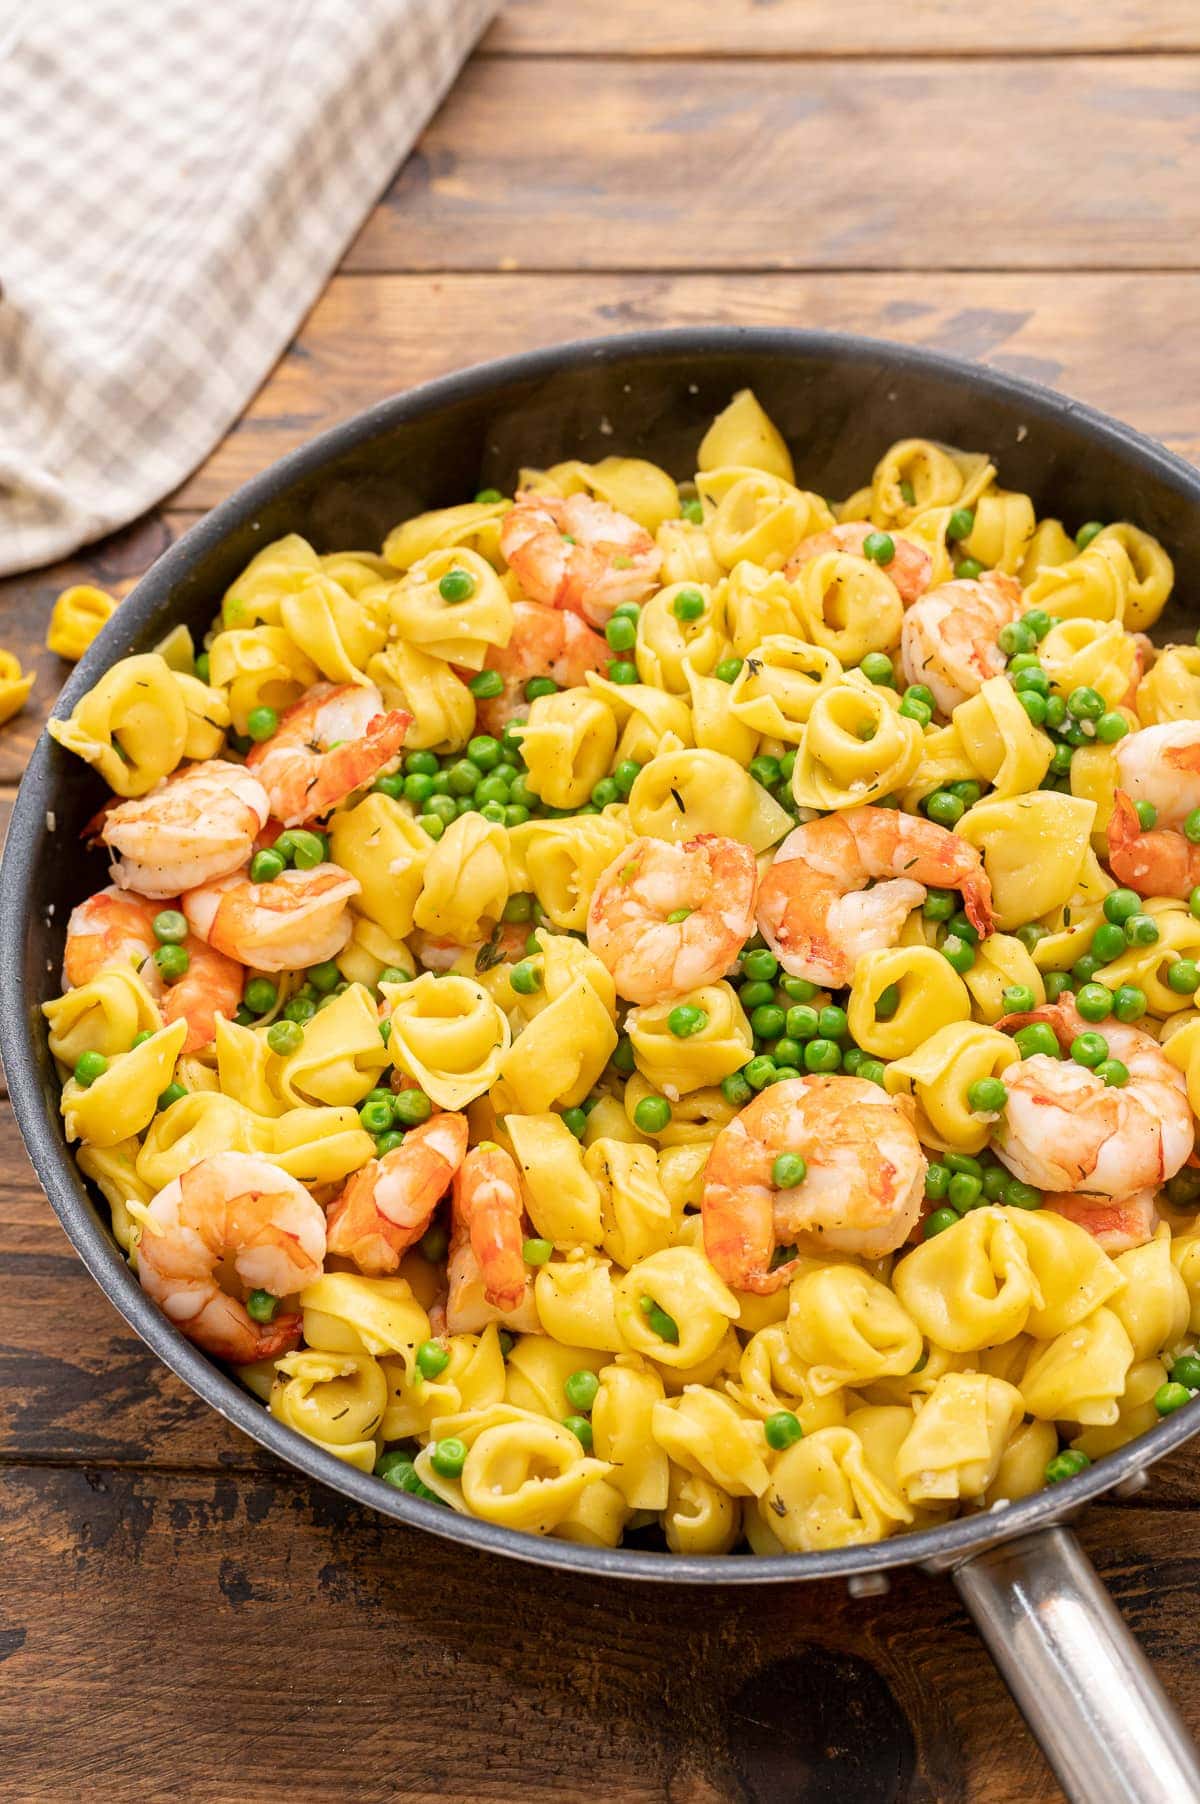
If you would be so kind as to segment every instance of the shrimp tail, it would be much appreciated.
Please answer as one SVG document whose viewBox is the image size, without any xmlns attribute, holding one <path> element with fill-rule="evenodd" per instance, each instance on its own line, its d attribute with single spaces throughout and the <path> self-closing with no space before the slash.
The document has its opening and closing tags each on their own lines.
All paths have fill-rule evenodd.
<svg viewBox="0 0 1200 1804">
<path fill-rule="evenodd" d="M 1186 897 L 1200 881 L 1200 848 L 1195 847 L 1180 833 L 1164 829 L 1143 831 L 1133 801 L 1126 792 L 1117 789 L 1107 835 L 1110 867 L 1117 880 L 1142 896 L 1163 895 Z"/>
<path fill-rule="evenodd" d="M 1038 1006 L 1032 1010 L 1002 1016 L 995 1025 L 1002 1032 L 1013 1032 L 1025 1026 L 1040 1023 L 1050 1026 L 1056 1037 L 1063 1052 L 1068 1052 L 1073 1040 L 1082 1029 L 1084 1024 L 1074 1008 L 1060 1002 Z"/>
<path fill-rule="evenodd" d="M 990 937 L 994 929 L 991 884 L 986 872 L 981 866 L 962 880 L 961 888 L 964 910 L 971 924 L 982 938 Z"/>
<path fill-rule="evenodd" d="M 369 779 L 402 749 L 413 716 L 404 710 L 396 709 L 372 717 L 361 739 L 333 747 L 324 757 L 320 774 L 312 788 L 314 814 L 324 814 L 334 801 L 325 802 L 325 796 L 340 799 Z"/>
<path fill-rule="evenodd" d="M 270 1323 L 259 1326 L 255 1347 L 245 1360 L 236 1360 L 231 1363 L 252 1363 L 257 1361 L 276 1358 L 293 1350 L 300 1345 L 302 1339 L 303 1319 L 299 1313 L 278 1316 Z"/>
</svg>

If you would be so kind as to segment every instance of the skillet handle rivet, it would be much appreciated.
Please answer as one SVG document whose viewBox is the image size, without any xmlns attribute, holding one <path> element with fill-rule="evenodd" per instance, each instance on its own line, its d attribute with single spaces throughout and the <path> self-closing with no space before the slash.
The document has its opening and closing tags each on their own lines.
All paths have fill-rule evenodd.
<svg viewBox="0 0 1200 1804">
<path fill-rule="evenodd" d="M 852 1575 L 847 1582 L 848 1595 L 854 1599 L 885 1595 L 890 1589 L 890 1580 L 886 1573 L 880 1572 Z"/>
<path fill-rule="evenodd" d="M 1113 1488 L 1114 1496 L 1124 1499 L 1138 1495 L 1148 1485 L 1148 1473 L 1144 1470 L 1139 1470 L 1130 1474 Z"/>
</svg>

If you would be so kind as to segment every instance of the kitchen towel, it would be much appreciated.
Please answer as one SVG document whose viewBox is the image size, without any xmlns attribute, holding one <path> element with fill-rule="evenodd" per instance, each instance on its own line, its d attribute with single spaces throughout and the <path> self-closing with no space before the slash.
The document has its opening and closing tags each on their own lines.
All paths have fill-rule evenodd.
<svg viewBox="0 0 1200 1804">
<path fill-rule="evenodd" d="M 37 567 L 128 522 L 170 493 L 214 447 L 259 387 L 490 19 L 497 0 L 28 0 L 0 0 L 0 575 Z"/>
</svg>

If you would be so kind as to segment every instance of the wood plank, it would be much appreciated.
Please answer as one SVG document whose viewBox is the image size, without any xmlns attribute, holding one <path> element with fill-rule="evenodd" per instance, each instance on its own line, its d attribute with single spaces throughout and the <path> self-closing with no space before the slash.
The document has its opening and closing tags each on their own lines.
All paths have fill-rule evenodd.
<svg viewBox="0 0 1200 1804">
<path fill-rule="evenodd" d="M 964 69 L 937 61 L 772 63 L 649 61 L 479 58 L 471 63 L 349 252 L 347 267 L 363 269 L 901 268 L 1196 267 L 1200 207 L 1196 133 L 1200 65 L 1194 57 L 1150 57 L 1032 61 L 983 59 Z"/>
<path fill-rule="evenodd" d="M 966 8 L 957 0 L 919 0 L 916 5 L 896 6 L 893 0 L 802 0 L 764 5 L 761 0 L 725 0 L 721 6 L 697 6 L 694 0 L 657 0 L 652 8 L 640 0 L 609 0 L 601 7 L 584 0 L 508 0 L 483 45 L 484 53 L 597 55 L 606 53 L 664 56 L 736 55 L 742 57 L 943 55 L 957 57 L 1006 53 L 1025 55 L 1200 48 L 1200 15 L 1191 0 L 1099 0 L 1026 0 L 1017 8 L 1005 0 L 985 0 Z"/>
<path fill-rule="evenodd" d="M 232 432 L 174 498 L 174 504 L 205 508 L 294 446 L 384 396 L 478 359 L 494 357 L 579 336 L 675 325 L 736 324 L 795 325 L 866 333 L 951 352 L 1060 388 L 1132 422 L 1200 462 L 1200 429 L 1190 397 L 1200 388 L 1200 334 L 1179 330 L 1180 321 L 1200 319 L 1200 276 L 1173 272 L 1148 279 L 1130 274 L 859 275 L 557 275 L 361 276 L 335 278 L 301 329 L 297 340 Z"/>
<path fill-rule="evenodd" d="M 6 1555 L 0 1733 L 6 1744 L 6 1795 L 32 1801 L 73 1795 L 82 1771 L 105 1804 L 177 1795 L 233 1804 L 254 1784 L 301 1801 L 445 1800 L 447 1804 L 548 1804 L 600 1796 L 625 1804 L 718 1804 L 721 1800 L 843 1797 L 925 1804 L 1042 1804 L 1060 1796 L 946 1580 L 900 1572 L 887 1599 L 853 1600 L 835 1583 L 747 1592 L 631 1587 L 554 1577 L 419 1536 L 289 1479 L 121 1474 L 14 1467 L 0 1496 Z M 1200 1728 L 1200 1676 L 1192 1655 L 1196 1583 L 1195 1519 L 1140 1510 L 1092 1517 L 1083 1535 L 1190 1726 Z"/>
</svg>

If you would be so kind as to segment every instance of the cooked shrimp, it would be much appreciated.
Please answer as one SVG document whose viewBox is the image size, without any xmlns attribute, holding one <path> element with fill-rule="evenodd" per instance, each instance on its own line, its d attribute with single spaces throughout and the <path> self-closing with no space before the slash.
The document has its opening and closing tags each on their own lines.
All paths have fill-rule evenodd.
<svg viewBox="0 0 1200 1804">
<path fill-rule="evenodd" d="M 895 944 L 908 913 L 924 901 L 927 885 L 961 889 L 967 918 L 983 937 L 991 933 L 991 890 L 979 851 L 953 832 L 923 818 L 873 806 L 862 806 L 811 820 L 795 828 L 781 843 L 759 887 L 758 928 L 789 973 L 834 988 L 850 983 L 859 954 Z"/>
<path fill-rule="evenodd" d="M 1107 838 L 1110 869 L 1118 882 L 1145 897 L 1156 896 L 1187 898 L 1200 880 L 1200 849 L 1180 832 L 1158 827 L 1143 831 L 1133 802 L 1123 790 L 1116 790 L 1114 798 L 1114 809 L 1107 828 Z"/>
<path fill-rule="evenodd" d="M 1000 630 L 1020 616 L 1021 589 L 1015 578 L 992 570 L 977 580 L 957 579 L 927 592 L 906 612 L 901 634 L 901 657 L 906 682 L 928 686 L 941 713 L 948 717 L 956 705 L 978 692 L 985 681 L 1003 672 L 1006 660 L 996 641 Z"/>
<path fill-rule="evenodd" d="M 1043 1200 L 1045 1208 L 1074 1222 L 1085 1229 L 1110 1256 L 1141 1246 L 1152 1239 L 1159 1222 L 1155 1192 L 1151 1187 L 1120 1198 L 1101 1198 L 1076 1192 L 1048 1193 Z"/>
<path fill-rule="evenodd" d="M 497 1318 L 521 1332 L 537 1331 L 532 1275 L 523 1258 L 523 1205 L 517 1168 L 511 1157 L 495 1144 L 485 1141 L 468 1153 L 455 1177 L 452 1205 L 452 1224 L 448 1271 L 447 1324 L 451 1332 L 475 1332 Z"/>
<path fill-rule="evenodd" d="M 222 760 L 212 760 L 182 768 L 145 795 L 115 805 L 104 814 L 98 837 L 116 853 L 110 872 L 117 886 L 154 898 L 166 898 L 229 874 L 245 863 L 269 814 L 268 795 L 261 782 L 247 768 Z"/>
<path fill-rule="evenodd" d="M 166 1024 L 185 1018 L 189 1031 L 182 1050 L 186 1055 L 212 1042 L 218 1013 L 231 1019 L 241 1001 L 244 975 L 243 967 L 190 934 L 184 943 L 189 962 L 184 976 L 167 986 L 152 959 L 159 942 L 152 927 L 161 905 L 111 886 L 78 905 L 68 921 L 63 973 L 64 988 L 75 988 L 112 966 L 135 966 L 160 1006 Z"/>
<path fill-rule="evenodd" d="M 788 1281 L 797 1259 L 771 1266 L 777 1246 L 795 1244 L 798 1254 L 829 1250 L 877 1258 L 903 1244 L 920 1214 L 926 1167 L 907 1098 L 887 1096 L 878 1086 L 853 1076 L 821 1075 L 781 1081 L 756 1096 L 716 1137 L 706 1165 L 701 1203 L 705 1252 L 716 1271 L 733 1289 L 769 1295 Z M 781 1190 L 774 1177 L 775 1160 L 783 1153 L 800 1154 L 808 1170 L 800 1183 Z"/>
<path fill-rule="evenodd" d="M 218 951 L 260 971 L 294 969 L 330 960 L 343 948 L 353 929 L 347 906 L 360 889 L 358 881 L 336 865 L 322 864 L 308 871 L 286 869 L 275 880 L 256 884 L 243 872 L 185 893 L 180 904 L 192 930 Z"/>
<path fill-rule="evenodd" d="M 1126 1065 L 1130 1075 L 1125 1087 L 1110 1086 L 1092 1070 L 1074 1062 L 1039 1053 L 1010 1066 L 1003 1072 L 1008 1101 L 993 1130 L 994 1148 L 1003 1163 L 1021 1179 L 1044 1190 L 1119 1199 L 1166 1182 L 1186 1162 L 1194 1144 L 1194 1125 L 1183 1074 L 1168 1062 L 1159 1044 L 1144 1032 L 1110 1018 L 1100 1025 L 1111 1055 Z M 1042 1021 L 1052 1027 L 1064 1052 L 1086 1027 L 1072 1000 L 1064 996 L 1058 1002 L 1000 1020 L 1002 1030 Z"/>
<path fill-rule="evenodd" d="M 1126 736 L 1115 747 L 1120 786 L 1134 802 L 1147 802 L 1155 806 L 1158 828 L 1179 828 L 1187 815 L 1200 805 L 1200 720 L 1175 720 L 1147 727 Z"/>
<path fill-rule="evenodd" d="M 384 712 L 381 694 L 374 685 L 316 685 L 282 715 L 277 732 L 247 753 L 247 768 L 259 779 L 269 799 L 270 811 L 288 827 L 324 815 L 355 789 L 372 781 L 401 749 L 412 716 L 400 709 Z"/>
<path fill-rule="evenodd" d="M 922 546 L 898 533 L 890 533 L 895 548 L 892 559 L 880 567 L 894 584 L 904 606 L 909 607 L 927 590 L 932 572 L 932 557 Z M 878 530 L 868 522 L 847 522 L 824 532 L 810 536 L 801 542 L 785 567 L 784 576 L 793 577 L 808 563 L 827 552 L 837 551 L 861 557 L 866 539 Z"/>
<path fill-rule="evenodd" d="M 601 629 L 621 603 L 642 601 L 654 590 L 661 563 L 661 553 L 650 534 L 631 518 L 582 493 L 562 499 L 532 491 L 521 491 L 500 528 L 500 550 L 529 599 L 550 606 L 570 609 Z"/>
<path fill-rule="evenodd" d="M 368 1276 L 381 1276 L 396 1271 L 403 1253 L 425 1233 L 438 1203 L 451 1184 L 466 1152 L 468 1128 L 465 1116 L 442 1112 L 407 1133 L 402 1144 L 380 1159 L 372 1159 L 351 1177 L 328 1211 L 328 1252 L 348 1257 Z"/>
<path fill-rule="evenodd" d="M 103 970 L 116 966 L 142 968 L 158 945 L 152 924 L 159 910 L 158 905 L 111 886 L 88 898 L 73 909 L 67 924 L 62 981 L 64 989 L 74 988 L 90 981 Z"/>
<path fill-rule="evenodd" d="M 679 845 L 653 838 L 639 838 L 607 867 L 596 884 L 588 916 L 588 944 L 611 972 L 620 995 L 642 1005 L 715 981 L 728 970 L 745 940 L 753 933 L 757 869 L 752 849 L 736 840 L 705 834 Z"/>
<path fill-rule="evenodd" d="M 266 1290 L 278 1298 L 294 1295 L 321 1275 L 326 1249 L 325 1221 L 321 1208 L 298 1181 L 261 1156 L 222 1151 L 194 1165 L 156 1194 L 145 1210 L 138 1252 L 138 1275 L 143 1288 L 188 1338 L 216 1357 L 239 1364 L 275 1357 L 300 1343 L 301 1319 L 297 1313 L 278 1315 L 270 1324 L 253 1321 L 242 1301 L 222 1288 L 218 1276 L 228 1258 L 245 1290 Z"/>
<path fill-rule="evenodd" d="M 499 673 L 505 684 L 502 695 L 477 702 L 477 731 L 498 735 L 512 718 L 527 711 L 523 684 L 536 676 L 549 676 L 563 688 L 584 685 L 588 671 L 603 673 L 613 655 L 602 635 L 594 631 L 576 612 L 518 599 L 513 605 L 513 632 L 506 647 L 490 649 L 486 667 Z"/>
</svg>

